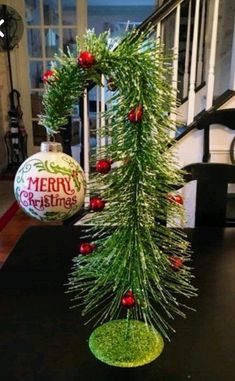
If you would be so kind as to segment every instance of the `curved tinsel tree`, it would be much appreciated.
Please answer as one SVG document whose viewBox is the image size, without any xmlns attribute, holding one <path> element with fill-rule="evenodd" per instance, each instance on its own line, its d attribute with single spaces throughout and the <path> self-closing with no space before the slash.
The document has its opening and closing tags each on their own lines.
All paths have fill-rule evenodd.
<svg viewBox="0 0 235 381">
<path fill-rule="evenodd" d="M 144 32 L 132 31 L 114 51 L 108 50 L 107 35 L 103 34 L 98 37 L 89 30 L 85 36 L 77 41 L 78 52 L 76 58 L 70 54 L 57 58 L 58 65 L 45 74 L 46 90 L 44 97 L 44 106 L 45 114 L 41 116 L 41 122 L 50 133 L 57 132 L 61 125 L 65 124 L 72 108 L 73 102 L 80 96 L 90 80 L 100 83 L 100 74 L 103 73 L 112 86 L 113 94 L 104 117 L 107 122 L 101 133 L 104 137 L 109 133 L 109 144 L 101 147 L 96 157 L 96 172 L 91 180 L 91 191 L 92 227 L 90 231 L 92 243 L 84 241 L 80 249 L 81 253 L 74 260 L 74 265 L 69 281 L 69 290 L 74 293 L 76 304 L 83 306 L 83 314 L 87 314 L 101 325 L 92 334 L 90 340 L 91 349 L 99 359 L 113 365 L 122 366 L 137 366 L 151 361 L 159 355 L 163 346 L 162 339 L 155 329 L 168 338 L 169 321 L 176 315 L 184 316 L 184 307 L 178 299 L 182 300 L 181 296 L 190 297 L 196 293 L 190 282 L 192 277 L 188 265 L 190 258 L 187 241 L 183 232 L 178 229 L 169 229 L 166 225 L 166 217 L 169 223 L 182 214 L 182 198 L 174 192 L 176 187 L 183 183 L 181 173 L 177 168 L 168 147 L 172 142 L 170 132 L 175 126 L 168 116 L 174 111 L 174 96 L 169 80 L 171 73 L 168 62 L 163 53 L 162 47 L 148 38 L 152 31 Z"/>
</svg>

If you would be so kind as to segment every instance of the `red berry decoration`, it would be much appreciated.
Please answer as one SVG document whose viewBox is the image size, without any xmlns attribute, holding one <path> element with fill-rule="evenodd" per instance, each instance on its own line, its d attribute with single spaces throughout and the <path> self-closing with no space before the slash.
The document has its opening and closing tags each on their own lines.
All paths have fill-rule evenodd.
<svg viewBox="0 0 235 381">
<path fill-rule="evenodd" d="M 77 60 L 79 64 L 82 68 L 87 69 L 91 67 L 95 62 L 95 56 L 91 54 L 91 53 L 87 51 L 82 51 L 84 52 L 81 52 L 77 59 Z"/>
<path fill-rule="evenodd" d="M 99 160 L 96 165 L 96 171 L 102 174 L 106 174 L 110 171 L 111 167 L 111 161 L 109 160 L 102 159 L 104 160 Z"/>
<path fill-rule="evenodd" d="M 183 261 L 180 257 L 174 256 L 170 256 L 172 257 L 169 257 L 170 262 L 173 269 L 176 270 L 180 270 L 183 266 Z"/>
<path fill-rule="evenodd" d="M 184 203 L 184 201 L 181 195 L 179 194 L 172 194 L 172 193 L 168 195 L 168 199 L 172 202 L 174 202 L 178 204 L 183 205 Z"/>
<path fill-rule="evenodd" d="M 94 244 L 85 242 L 86 243 L 82 243 L 79 248 L 79 252 L 84 255 L 87 255 L 93 252 L 96 246 Z"/>
<path fill-rule="evenodd" d="M 121 303 L 122 307 L 124 307 L 128 309 L 134 307 L 136 302 L 135 299 L 134 295 L 132 291 L 133 290 L 129 290 L 121 299 Z"/>
<path fill-rule="evenodd" d="M 54 70 L 47 69 L 49 70 L 46 70 L 42 77 L 43 82 L 45 83 L 49 83 L 50 79 L 52 79 L 53 76 L 54 78 L 55 72 Z"/>
<path fill-rule="evenodd" d="M 90 208 L 94 211 L 100 211 L 104 209 L 105 205 L 105 200 L 104 200 L 100 197 L 94 197 L 90 199 Z"/>
<path fill-rule="evenodd" d="M 138 123 L 142 121 L 143 113 L 143 109 L 142 105 L 138 105 L 137 107 L 132 109 L 128 114 L 128 120 L 133 123 Z"/>
</svg>

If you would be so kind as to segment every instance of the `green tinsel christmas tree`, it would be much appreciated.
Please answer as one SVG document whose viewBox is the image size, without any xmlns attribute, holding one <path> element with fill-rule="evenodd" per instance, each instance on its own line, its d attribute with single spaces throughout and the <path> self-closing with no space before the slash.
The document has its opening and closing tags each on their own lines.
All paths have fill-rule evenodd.
<svg viewBox="0 0 235 381">
<path fill-rule="evenodd" d="M 69 291 L 73 292 L 75 304 L 83 306 L 83 313 L 100 325 L 91 335 L 89 343 L 92 352 L 101 360 L 112 365 L 128 367 L 142 365 L 151 361 L 161 353 L 163 346 L 162 335 L 168 338 L 169 321 L 176 315 L 185 316 L 183 310 L 186 306 L 181 304 L 182 296 L 188 298 L 196 294 L 191 282 L 192 277 L 189 265 L 190 255 L 185 235 L 181 229 L 170 229 L 166 224 L 167 220 L 169 224 L 183 214 L 182 199 L 174 190 L 184 182 L 181 174 L 168 147 L 172 144 L 171 132 L 174 128 L 174 124 L 168 116 L 174 112 L 175 98 L 169 80 L 171 73 L 169 58 L 164 57 L 163 48 L 151 38 L 151 30 L 145 33 L 137 31 L 130 32 L 114 51 L 108 49 L 107 34 L 103 34 L 98 37 L 90 31 L 81 39 L 77 40 L 77 57 L 69 53 L 57 58 L 58 65 L 44 75 L 47 86 L 44 98 L 44 113 L 41 117 L 41 122 L 49 132 L 57 132 L 66 122 L 74 103 L 91 80 L 99 84 L 101 72 L 114 91 L 104 115 L 107 124 L 100 133 L 108 138 L 109 143 L 98 150 L 95 157 L 96 173 L 92 176 L 90 184 L 91 199 L 90 206 L 93 211 L 89 224 L 93 225 L 85 232 L 92 237 L 92 242 L 83 242 L 80 249 L 81 253 L 74 260 L 74 265 L 69 280 Z"/>
</svg>

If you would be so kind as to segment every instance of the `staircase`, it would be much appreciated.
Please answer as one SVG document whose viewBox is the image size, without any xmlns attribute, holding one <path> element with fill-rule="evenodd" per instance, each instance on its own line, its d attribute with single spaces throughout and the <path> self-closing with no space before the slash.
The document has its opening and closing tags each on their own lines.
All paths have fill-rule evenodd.
<svg viewBox="0 0 235 381">
<path fill-rule="evenodd" d="M 170 116 L 176 121 L 176 143 L 173 148 L 180 167 L 199 162 L 205 162 L 234 163 L 233 149 L 234 145 L 235 115 L 235 25 L 234 21 L 235 11 L 235 4 L 233 0 L 166 0 L 155 12 L 138 27 L 141 31 L 151 24 L 154 28 L 153 37 L 163 43 L 166 54 L 171 54 L 172 58 L 173 74 L 171 79 L 173 88 L 177 90 L 177 97 L 175 101 L 178 106 L 178 115 Z M 85 92 L 82 102 L 82 114 L 83 118 L 82 127 L 81 161 L 83 164 L 85 173 L 89 178 L 90 166 L 90 145 L 91 141 L 95 142 L 93 148 L 101 146 L 106 144 L 105 138 L 99 138 L 99 128 L 106 123 L 100 115 L 105 110 L 106 100 L 109 95 L 104 77 L 101 77 L 103 87 L 92 87 Z M 190 208 L 187 215 L 192 215 L 192 199 L 195 195 L 195 190 L 193 186 L 182 191 Z M 235 190 L 231 186 L 231 194 L 227 195 L 232 206 Z M 193 226 L 194 222 L 189 219 L 186 226 Z M 222 44 L 220 36 L 224 37 Z M 89 203 L 88 197 L 85 206 Z"/>
</svg>

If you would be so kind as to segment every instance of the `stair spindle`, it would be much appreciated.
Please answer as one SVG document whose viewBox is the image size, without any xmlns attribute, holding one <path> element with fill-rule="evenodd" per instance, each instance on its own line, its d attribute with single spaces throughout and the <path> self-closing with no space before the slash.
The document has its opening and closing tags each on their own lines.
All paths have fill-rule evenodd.
<svg viewBox="0 0 235 381">
<path fill-rule="evenodd" d="M 174 37 L 173 56 L 173 64 L 172 83 L 173 93 L 175 100 L 175 106 L 176 108 L 177 97 L 178 77 L 178 68 L 179 48 L 179 42 L 180 22 L 180 4 L 177 5 L 175 16 L 175 24 Z M 176 114 L 177 113 L 173 112 L 170 117 L 175 123 L 176 119 Z"/>
<path fill-rule="evenodd" d="M 189 91 L 188 102 L 188 110 L 187 123 L 188 125 L 192 122 L 194 118 L 195 100 L 195 91 L 196 71 L 197 57 L 198 41 L 199 19 L 200 0 L 196 0 L 195 6 L 194 25 L 193 35 L 192 50 L 191 60 L 190 77 Z"/>
<path fill-rule="evenodd" d="M 87 90 L 84 91 L 83 100 L 83 119 L 84 139 L 84 171 L 86 179 L 87 185 L 88 187 L 89 182 L 89 178 L 90 168 L 89 162 L 90 142 L 89 122 L 88 103 L 88 97 Z M 90 197 L 88 188 L 87 188 L 87 192 L 85 198 L 85 207 L 89 206 L 89 201 Z"/>
<path fill-rule="evenodd" d="M 104 115 L 105 109 L 105 78 L 103 74 L 101 76 L 101 85 L 102 83 L 101 90 L 101 107 L 100 112 L 101 110 L 100 122 L 100 126 L 102 130 L 105 126 L 105 119 Z M 106 142 L 106 139 L 104 135 L 102 135 L 101 138 L 101 146 L 105 146 Z"/>
<path fill-rule="evenodd" d="M 219 4 L 219 0 L 214 0 L 214 5 L 212 22 L 211 41 L 208 72 L 207 81 L 206 107 L 206 111 L 207 110 L 212 106 L 213 102 L 214 89 L 215 73 L 215 68 L 216 46 L 217 38 L 218 24 Z"/>
<path fill-rule="evenodd" d="M 231 63 L 230 70 L 230 88 L 231 90 L 235 90 L 235 16 L 234 19 L 233 34 L 232 51 Z"/>
<path fill-rule="evenodd" d="M 202 5 L 201 24 L 200 22 L 201 27 L 200 29 L 199 48 L 198 53 L 197 72 L 197 78 L 196 83 L 197 81 L 197 86 L 201 85 L 202 81 L 203 73 L 202 74 L 203 66 L 203 51 L 204 47 L 205 31 L 205 14 L 206 4 L 206 0 L 203 0 Z"/>
<path fill-rule="evenodd" d="M 100 88 L 97 84 L 96 89 L 96 147 L 97 153 L 98 155 L 98 151 L 101 145 L 100 128 L 101 128 L 100 123 Z"/>
<path fill-rule="evenodd" d="M 187 27 L 186 47 L 185 60 L 184 68 L 183 85 L 183 98 L 187 97 L 188 93 L 189 72 L 189 65 L 190 47 L 191 31 L 191 27 L 192 19 L 191 21 L 192 13 L 192 0 L 190 0 L 189 3 L 188 8 Z"/>
</svg>

